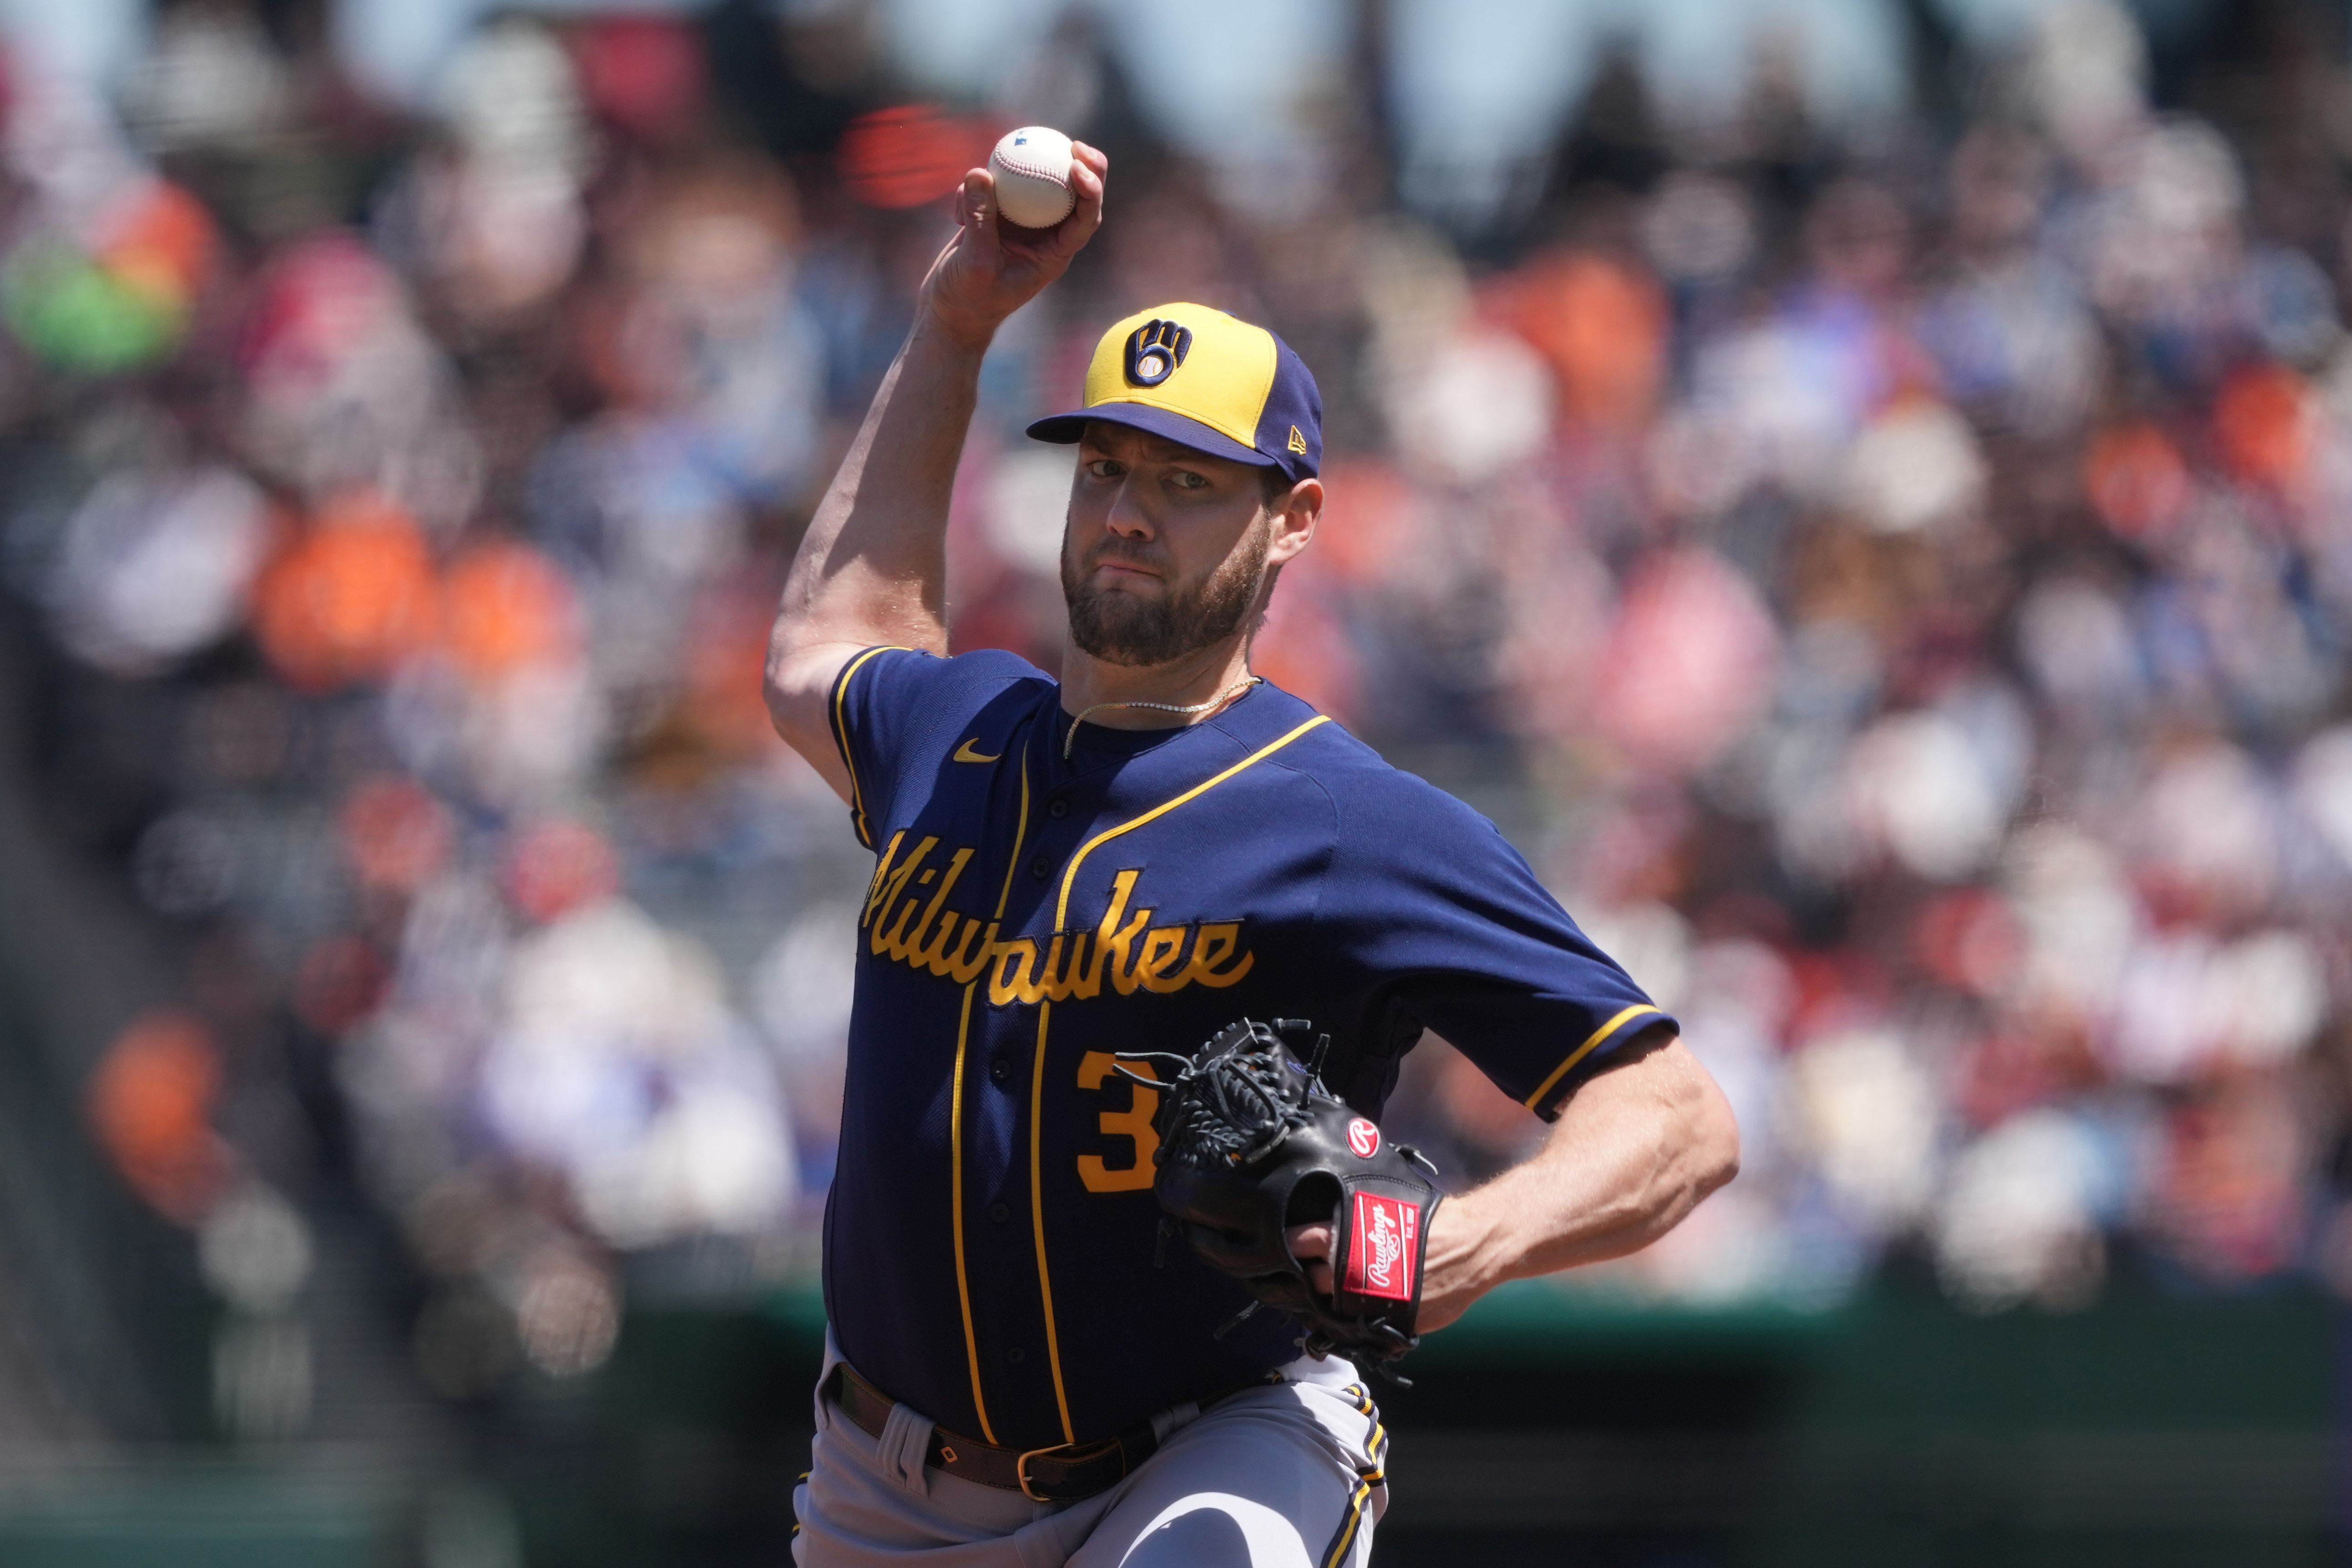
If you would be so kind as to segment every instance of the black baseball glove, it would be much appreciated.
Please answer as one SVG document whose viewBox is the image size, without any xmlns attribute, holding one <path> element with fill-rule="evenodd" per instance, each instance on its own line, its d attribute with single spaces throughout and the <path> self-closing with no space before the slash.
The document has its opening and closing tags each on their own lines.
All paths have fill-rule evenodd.
<svg viewBox="0 0 2352 1568">
<path fill-rule="evenodd" d="M 1155 1190 L 1171 1224 L 1208 1264 L 1239 1279 L 1256 1300 L 1218 1334 L 1265 1305 L 1295 1314 L 1305 1326 L 1302 1347 L 1318 1357 L 1336 1350 L 1376 1371 L 1413 1347 L 1428 1223 L 1444 1195 L 1433 1181 L 1436 1169 L 1411 1147 L 1387 1143 L 1377 1126 L 1329 1094 L 1318 1077 L 1328 1036 L 1319 1040 L 1311 1063 L 1302 1065 L 1281 1037 L 1312 1029 L 1306 1021 L 1276 1019 L 1270 1026 L 1242 1019 L 1220 1031 L 1189 1058 L 1168 1052 L 1121 1053 L 1122 1061 L 1151 1062 L 1160 1072 Z M 1318 1291 L 1288 1244 L 1287 1228 L 1319 1221 L 1332 1226 L 1332 1293 Z"/>
</svg>

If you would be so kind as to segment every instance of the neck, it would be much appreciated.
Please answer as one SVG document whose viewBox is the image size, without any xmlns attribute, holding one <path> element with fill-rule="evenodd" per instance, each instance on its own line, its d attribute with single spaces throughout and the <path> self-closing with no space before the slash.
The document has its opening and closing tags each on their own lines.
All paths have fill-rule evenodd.
<svg viewBox="0 0 2352 1568">
<path fill-rule="evenodd" d="M 1181 707 L 1213 700 L 1249 677 L 1246 640 L 1239 634 L 1163 665 L 1132 667 L 1108 663 L 1066 643 L 1062 662 L 1060 703 L 1065 712 L 1074 715 L 1096 708 L 1086 722 L 1113 729 L 1141 730 L 1183 726 L 1212 716 L 1213 711 L 1181 716 L 1160 710 L 1101 705 L 1147 701 Z"/>
</svg>

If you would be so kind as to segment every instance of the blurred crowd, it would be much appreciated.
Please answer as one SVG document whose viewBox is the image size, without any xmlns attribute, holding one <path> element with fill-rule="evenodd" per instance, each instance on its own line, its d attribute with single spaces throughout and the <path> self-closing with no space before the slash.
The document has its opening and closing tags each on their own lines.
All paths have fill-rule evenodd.
<svg viewBox="0 0 2352 1568">
<path fill-rule="evenodd" d="M 446 1395 L 479 1394 L 524 1361 L 560 1376 L 605 1358 L 631 1289 L 738 1287 L 805 1272 L 833 1157 L 856 896 L 868 872 L 838 802 L 768 731 L 757 683 L 767 619 L 798 533 L 904 329 L 957 177 L 1009 125 L 1049 118 L 1114 156 L 1109 223 L 1066 281 L 1009 324 L 990 360 L 950 524 L 955 639 L 1056 662 L 1064 450 L 1025 443 L 1019 426 L 1071 396 L 1101 325 L 1148 302 L 1195 299 L 1274 325 L 1318 372 L 1328 411 L 1326 529 L 1282 580 L 1255 668 L 1498 816 L 1574 915 L 1680 1019 L 1740 1113 L 1746 1171 L 1660 1247 L 1562 1287 L 1693 1303 L 1834 1305 L 1899 1254 L 1977 1310 L 2086 1302 L 2121 1256 L 2193 1289 L 2309 1273 L 2352 1291 L 2345 1141 L 2352 909 L 2352 353 L 2341 40 L 2294 34 L 2161 112 L 2132 16 L 2108 0 L 2071 0 L 2000 57 L 1945 63 L 1965 106 L 1832 132 L 1768 54 L 1728 110 L 1677 115 L 1622 60 L 1596 79 L 1527 201 L 1471 233 L 1416 219 L 1392 197 L 1375 93 L 1317 106 L 1320 177 L 1275 206 L 1155 138 L 1112 53 L 1075 12 L 1005 102 L 914 102 L 853 5 L 650 18 L 501 16 L 467 37 L 423 110 L 392 110 L 342 78 L 299 6 L 165 5 L 145 56 L 110 97 L 11 75 L 0 197 L 0 584 L 42 636 L 49 798 L 178 938 L 185 996 L 126 1028 L 89 1085 L 92 1127 L 138 1192 L 198 1233 L 206 1276 L 249 1331 L 236 1423 L 291 1422 L 268 1339 L 311 1267 L 303 1194 L 325 1172 L 351 1174 L 401 1235 L 418 1278 L 416 1365 Z M 1541 1129 L 1434 1039 L 1413 1055 L 1393 1111 L 1463 1181 L 1522 1154 Z"/>
</svg>

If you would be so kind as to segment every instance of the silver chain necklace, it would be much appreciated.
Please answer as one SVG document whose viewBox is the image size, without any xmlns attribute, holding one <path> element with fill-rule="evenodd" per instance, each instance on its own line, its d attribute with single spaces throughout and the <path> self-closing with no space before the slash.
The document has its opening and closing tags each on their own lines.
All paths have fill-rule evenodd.
<svg viewBox="0 0 2352 1568">
<path fill-rule="evenodd" d="M 1070 761 L 1077 726 L 1093 713 L 1107 708 L 1140 708 L 1183 715 L 1204 712 L 1218 707 L 1233 699 L 1235 695 L 1263 682 L 1263 679 L 1251 674 L 1212 699 L 1200 703 L 1183 706 L 1146 700 L 1100 702 L 1083 710 L 1073 719 L 1063 747 L 1064 762 Z"/>
</svg>

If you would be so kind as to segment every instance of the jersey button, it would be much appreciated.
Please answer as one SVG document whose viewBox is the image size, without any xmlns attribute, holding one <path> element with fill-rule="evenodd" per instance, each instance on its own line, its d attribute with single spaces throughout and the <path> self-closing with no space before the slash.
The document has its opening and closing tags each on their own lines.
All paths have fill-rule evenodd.
<svg viewBox="0 0 2352 1568">
<path fill-rule="evenodd" d="M 1041 855 L 1033 859 L 1030 868 L 1030 872 L 1034 879 L 1043 881 L 1050 878 L 1051 870 L 1047 858 Z"/>
<path fill-rule="evenodd" d="M 999 1084 L 1009 1082 L 1013 1076 L 1013 1068 L 1011 1063 L 1007 1060 L 1000 1058 L 992 1064 L 989 1070 L 991 1079 Z"/>
<path fill-rule="evenodd" d="M 1010 1212 L 1009 1207 L 1005 1203 L 998 1202 L 990 1205 L 988 1212 L 989 1216 L 992 1221 L 1000 1224 L 1004 1223 L 1009 1219 Z"/>
<path fill-rule="evenodd" d="M 1067 801 L 1057 798 L 1049 802 L 1046 809 L 1048 816 L 1055 820 L 1061 820 L 1069 816 L 1070 807 Z"/>
<path fill-rule="evenodd" d="M 1005 1352 L 1005 1360 L 1010 1364 L 1017 1366 L 1025 1362 L 1025 1351 L 1018 1346 L 1009 1348 Z"/>
</svg>

